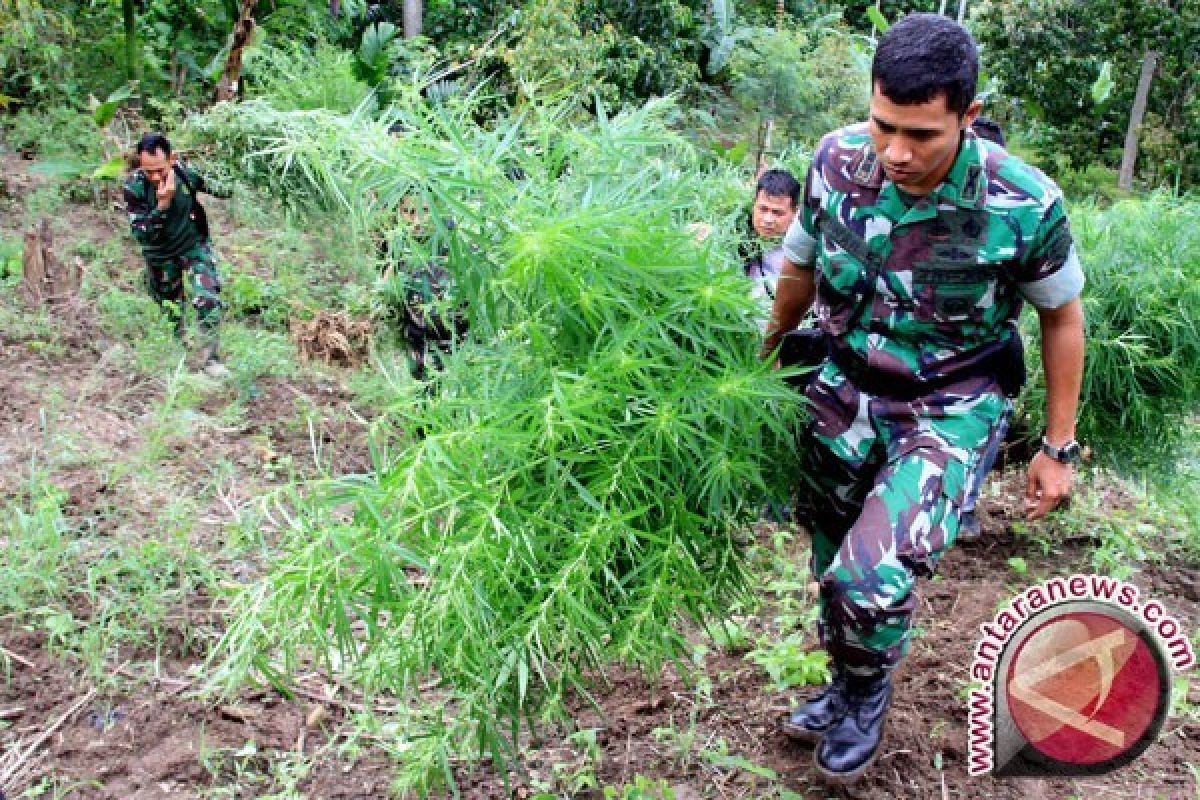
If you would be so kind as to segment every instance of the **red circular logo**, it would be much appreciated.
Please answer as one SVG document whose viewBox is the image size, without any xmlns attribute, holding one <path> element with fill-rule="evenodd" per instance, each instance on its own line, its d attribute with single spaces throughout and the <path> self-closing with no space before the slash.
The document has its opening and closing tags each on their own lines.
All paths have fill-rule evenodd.
<svg viewBox="0 0 1200 800">
<path fill-rule="evenodd" d="M 1057 615 L 1036 628 L 1023 640 L 1009 665 L 1005 686 L 1013 722 L 1029 745 L 1054 762 L 1075 765 L 1102 765 L 1142 751 L 1161 723 L 1164 697 L 1169 693 L 1159 659 L 1142 634 L 1112 615 L 1090 611 L 1077 611 Z"/>
</svg>

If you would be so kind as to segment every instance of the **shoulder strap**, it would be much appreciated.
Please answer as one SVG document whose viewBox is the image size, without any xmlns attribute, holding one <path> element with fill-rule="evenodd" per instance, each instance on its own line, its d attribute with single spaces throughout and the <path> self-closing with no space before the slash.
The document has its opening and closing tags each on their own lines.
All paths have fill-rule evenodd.
<svg viewBox="0 0 1200 800">
<path fill-rule="evenodd" d="M 177 163 L 172 167 L 176 173 L 188 190 L 194 199 L 196 196 L 196 190 L 194 185 L 188 177 L 186 169 Z"/>
<path fill-rule="evenodd" d="M 860 321 L 864 312 L 868 310 L 873 302 L 876 283 L 884 265 L 884 259 L 870 249 L 866 241 L 851 230 L 839 219 L 829 213 L 823 204 L 817 210 L 815 219 L 818 236 L 827 237 L 845 251 L 865 265 L 865 272 L 862 282 L 862 290 L 859 294 L 851 318 L 856 322 Z"/>
</svg>

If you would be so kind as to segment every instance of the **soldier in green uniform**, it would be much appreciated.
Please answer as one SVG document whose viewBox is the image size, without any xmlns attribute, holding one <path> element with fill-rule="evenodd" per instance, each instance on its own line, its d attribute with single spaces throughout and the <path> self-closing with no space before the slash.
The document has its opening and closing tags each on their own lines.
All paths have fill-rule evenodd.
<svg viewBox="0 0 1200 800">
<path fill-rule="evenodd" d="M 812 570 L 820 588 L 819 633 L 832 661 L 833 680 L 825 690 L 794 711 L 783 726 L 787 735 L 816 743 L 815 766 L 832 782 L 849 782 L 863 773 L 877 756 L 892 692 L 891 673 L 907 652 L 918 577 L 929 577 L 957 535 L 968 482 L 1012 411 L 1010 398 L 1022 377 L 1015 322 L 1024 301 L 1033 305 L 1040 321 L 1047 393 L 1045 444 L 1028 469 L 1026 505 L 1031 519 L 1049 513 L 1070 492 L 1078 450 L 1074 430 L 1083 364 L 1082 272 L 1058 189 L 1044 174 L 969 130 L 981 107 L 976 97 L 978 63 L 975 43 L 964 27 L 938 14 L 914 14 L 899 21 L 881 38 L 874 58 L 869 122 L 833 132 L 821 141 L 807 176 L 800 212 L 784 240 L 785 258 L 764 346 L 769 354 L 812 306 L 828 352 L 805 391 L 812 418 L 800 442 L 807 465 L 797 499 L 797 514 L 812 533 Z"/>
<path fill-rule="evenodd" d="M 206 189 L 204 181 L 196 172 L 179 162 L 168 140 L 160 133 L 151 132 L 143 136 L 136 146 L 137 167 L 124 184 L 124 197 L 133 235 L 140 245 L 146 262 L 146 284 L 151 295 L 178 320 L 177 331 L 182 331 L 185 275 L 188 281 L 191 300 L 204 341 L 202 359 L 206 371 L 213 375 L 224 374 L 218 355 L 218 327 L 221 307 L 219 274 L 202 209 L 195 194 Z"/>
</svg>

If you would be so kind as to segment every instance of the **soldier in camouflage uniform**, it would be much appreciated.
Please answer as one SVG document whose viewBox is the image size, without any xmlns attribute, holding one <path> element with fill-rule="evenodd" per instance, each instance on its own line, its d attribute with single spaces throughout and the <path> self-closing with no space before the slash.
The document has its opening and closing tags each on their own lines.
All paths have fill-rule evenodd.
<svg viewBox="0 0 1200 800">
<path fill-rule="evenodd" d="M 172 153 L 169 141 L 160 133 L 148 133 L 137 144 L 138 167 L 124 183 L 124 196 L 133 234 L 140 245 L 147 265 L 146 282 L 150 294 L 178 320 L 177 330 L 182 332 L 185 274 L 188 278 L 191 299 L 204 340 L 202 356 L 206 371 L 215 374 L 224 372 L 218 360 L 218 328 L 221 306 L 217 262 L 195 193 L 206 190 L 203 179 L 194 171 L 180 163 Z"/>
<path fill-rule="evenodd" d="M 800 442 L 807 462 L 797 512 L 812 534 L 812 570 L 820 586 L 820 635 L 832 661 L 833 681 L 823 692 L 796 710 L 783 726 L 787 734 L 816 744 L 817 769 L 833 782 L 853 781 L 877 756 L 892 692 L 890 675 L 908 649 L 918 576 L 930 576 L 958 533 L 961 509 L 970 477 L 1006 422 L 1020 373 L 1015 322 L 1024 301 L 1033 304 L 1040 318 L 1047 383 L 1046 445 L 1030 465 L 1026 503 L 1032 519 L 1051 511 L 1069 492 L 1078 448 L 1073 439 L 1083 360 L 1082 273 L 1057 187 L 1044 174 L 969 131 L 978 111 L 976 45 L 965 28 L 938 14 L 916 14 L 899 21 L 881 38 L 872 68 L 870 122 L 833 132 L 821 141 L 809 171 L 800 213 L 785 239 L 785 260 L 765 344 L 768 353 L 813 304 L 829 353 L 805 391 L 812 419 Z"/>
</svg>

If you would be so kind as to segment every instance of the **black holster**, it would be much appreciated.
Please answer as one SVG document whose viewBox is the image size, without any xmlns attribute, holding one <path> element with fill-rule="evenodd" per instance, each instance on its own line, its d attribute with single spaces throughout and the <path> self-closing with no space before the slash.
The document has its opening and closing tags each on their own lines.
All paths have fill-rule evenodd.
<svg viewBox="0 0 1200 800">
<path fill-rule="evenodd" d="M 803 328 L 787 332 L 782 336 L 779 349 L 780 366 L 785 368 L 792 367 L 812 368 L 808 372 L 786 378 L 788 383 L 798 388 L 804 388 L 810 383 L 818 368 L 828 359 L 830 353 L 827 336 L 819 328 Z"/>
<path fill-rule="evenodd" d="M 1015 329 L 1003 346 L 991 352 L 968 367 L 925 380 L 907 381 L 871 370 L 861 357 L 847 348 L 834 346 L 830 348 L 830 358 L 857 388 L 869 394 L 904 401 L 911 401 L 964 380 L 975 377 L 992 377 L 1006 397 L 1015 398 L 1020 394 L 1026 379 L 1023 342 Z"/>
<path fill-rule="evenodd" d="M 1027 377 L 1024 354 L 1024 347 L 1022 338 L 1018 332 L 1013 331 L 1008 342 L 992 357 L 990 365 L 999 385 L 1006 396 L 1010 398 L 1016 398 L 1024 387 Z"/>
</svg>

